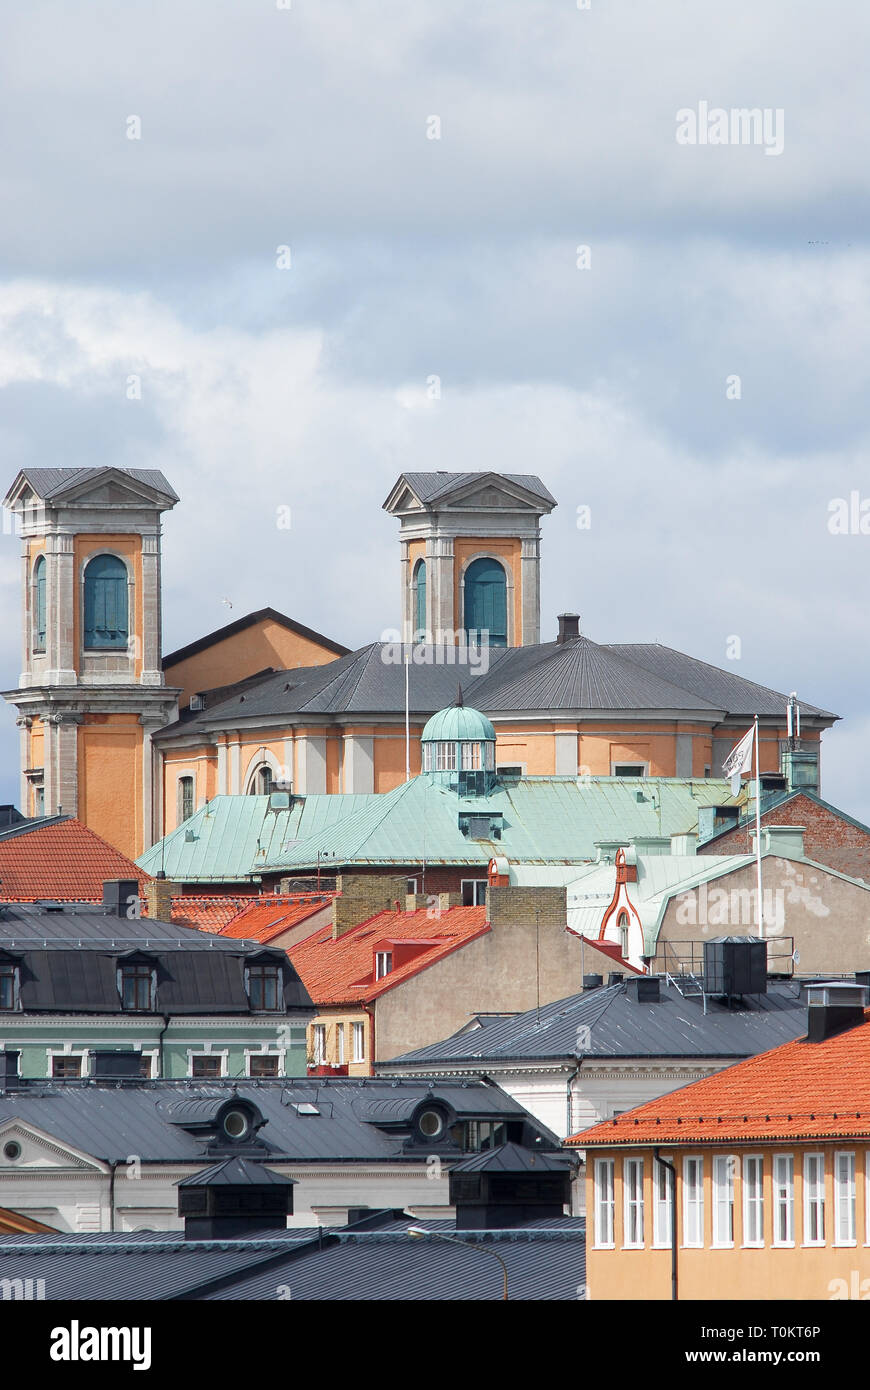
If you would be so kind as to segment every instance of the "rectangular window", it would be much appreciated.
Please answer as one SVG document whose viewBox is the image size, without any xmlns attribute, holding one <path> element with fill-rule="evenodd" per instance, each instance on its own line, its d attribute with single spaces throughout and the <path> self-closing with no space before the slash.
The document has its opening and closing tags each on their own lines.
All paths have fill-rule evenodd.
<svg viewBox="0 0 870 1390">
<path fill-rule="evenodd" d="M 487 880 L 483 879 L 477 880 L 463 879 L 461 883 L 462 906 L 475 906 L 484 905 L 486 901 Z"/>
<path fill-rule="evenodd" d="M 644 1163 L 643 1158 L 625 1158 L 623 1172 L 624 1224 L 623 1243 L 625 1248 L 644 1248 L 644 1224 L 643 1191 Z"/>
<path fill-rule="evenodd" d="M 456 770 L 456 742 L 436 742 L 435 747 L 435 771 Z"/>
<path fill-rule="evenodd" d="M 703 1180 L 703 1157 L 685 1157 L 683 1167 L 683 1245 L 689 1247 L 703 1247 L 704 1239 Z"/>
<path fill-rule="evenodd" d="M 661 1248 L 671 1246 L 672 1236 L 671 1226 L 672 1220 L 672 1197 L 671 1192 L 673 1179 L 670 1170 L 655 1161 L 654 1166 L 654 1225 L 653 1240 L 654 1246 Z"/>
<path fill-rule="evenodd" d="M 352 1027 L 352 1060 L 355 1062 L 363 1062 L 365 1059 L 365 1025 L 361 1022 L 353 1022 Z"/>
<path fill-rule="evenodd" d="M 614 777 L 627 778 L 640 778 L 647 776 L 647 769 L 648 765 L 644 763 L 637 764 L 613 763 L 611 774 Z"/>
<path fill-rule="evenodd" d="M 277 965 L 253 965 L 248 968 L 248 981 L 250 1008 L 255 1011 L 279 1011 L 283 1006 L 282 992 L 282 976 L 281 967 Z"/>
<path fill-rule="evenodd" d="M 392 969 L 392 961 L 393 957 L 391 952 L 377 952 L 375 964 L 375 979 L 379 980 L 385 977 Z"/>
<path fill-rule="evenodd" d="M 803 1176 L 804 1197 L 803 1202 L 803 1218 L 804 1222 L 803 1239 L 805 1245 L 825 1245 L 825 1224 L 824 1155 L 820 1153 L 804 1155 Z"/>
<path fill-rule="evenodd" d="M 731 1155 L 713 1157 L 713 1245 L 717 1247 L 731 1247 L 734 1241 L 734 1178 L 736 1159 Z"/>
<path fill-rule="evenodd" d="M 743 1246 L 761 1247 L 764 1242 L 763 1213 L 763 1158 L 759 1155 L 747 1155 L 743 1161 Z"/>
<path fill-rule="evenodd" d="M 773 1160 L 773 1184 L 774 1220 L 773 1243 L 777 1246 L 790 1246 L 794 1244 L 794 1156 L 789 1154 L 776 1154 Z"/>
<path fill-rule="evenodd" d="M 79 1079 L 82 1074 L 82 1056 L 64 1055 L 54 1055 L 52 1059 L 52 1076 L 61 1079 Z"/>
<path fill-rule="evenodd" d="M 126 1010 L 148 1012 L 152 1011 L 152 1001 L 153 967 L 146 963 L 122 965 L 121 970 L 121 987 L 122 1007 Z"/>
<path fill-rule="evenodd" d="M 418 880 L 415 878 L 409 878 L 406 882 L 406 893 L 409 895 L 416 895 L 418 892 Z"/>
<path fill-rule="evenodd" d="M 223 1059 L 222 1055 L 200 1054 L 194 1054 L 191 1058 L 191 1074 L 192 1078 L 211 1079 L 218 1078 L 223 1075 Z"/>
<path fill-rule="evenodd" d="M 250 1054 L 248 1061 L 249 1076 L 253 1078 L 268 1077 L 277 1077 L 279 1073 L 279 1059 L 277 1054 Z"/>
<path fill-rule="evenodd" d="M 478 741 L 466 741 L 461 744 L 461 768 L 464 770 L 476 770 L 481 768 L 481 743 Z"/>
<path fill-rule="evenodd" d="M 340 1065 L 345 1063 L 346 1059 L 345 1040 L 345 1025 L 342 1023 L 338 1023 L 336 1028 L 337 1048 L 337 1060 Z"/>
<path fill-rule="evenodd" d="M 834 1207 L 835 1245 L 852 1246 L 856 1244 L 856 1183 L 855 1156 L 854 1152 L 837 1152 L 834 1156 Z"/>
<path fill-rule="evenodd" d="M 184 776 L 179 779 L 180 817 L 182 822 L 192 817 L 194 810 L 194 780 L 192 776 Z"/>
<path fill-rule="evenodd" d="M 140 1076 L 144 1079 L 151 1079 L 154 1071 L 154 1058 L 153 1054 L 142 1053 L 140 1060 Z"/>
<path fill-rule="evenodd" d="M 313 1055 L 315 1064 L 326 1064 L 326 1026 L 317 1024 L 312 1026 L 313 1044 Z"/>
<path fill-rule="evenodd" d="M 595 1229 L 595 1244 L 597 1248 L 614 1248 L 614 1181 L 615 1163 L 613 1159 L 595 1159 L 594 1185 L 595 1201 L 594 1223 Z"/>
<path fill-rule="evenodd" d="M 15 1000 L 16 966 L 0 966 L 0 1011 L 15 1011 Z"/>
</svg>

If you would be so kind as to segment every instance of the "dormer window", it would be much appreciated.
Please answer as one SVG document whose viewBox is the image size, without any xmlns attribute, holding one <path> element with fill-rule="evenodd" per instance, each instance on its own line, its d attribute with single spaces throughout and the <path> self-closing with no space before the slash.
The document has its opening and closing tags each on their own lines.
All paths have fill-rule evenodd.
<svg viewBox="0 0 870 1390">
<path fill-rule="evenodd" d="M 0 1011 L 15 1011 L 17 1006 L 18 990 L 18 967 L 10 962 L 0 962 Z"/>
<path fill-rule="evenodd" d="M 627 957 L 628 951 L 629 919 L 628 913 L 622 911 L 619 915 L 617 925 L 619 935 L 620 949 L 623 957 Z"/>
<path fill-rule="evenodd" d="M 123 962 L 120 968 L 120 991 L 123 1010 L 139 1012 L 153 1012 L 154 1004 L 154 970 L 152 965 L 145 961 Z"/>
<path fill-rule="evenodd" d="M 393 967 L 393 955 L 391 951 L 376 952 L 375 963 L 375 979 L 380 980 L 390 973 Z"/>
<path fill-rule="evenodd" d="M 273 1012 L 280 1010 L 283 1004 L 282 975 L 281 967 L 276 963 L 249 965 L 247 971 L 249 1003 L 252 1011 Z"/>
</svg>

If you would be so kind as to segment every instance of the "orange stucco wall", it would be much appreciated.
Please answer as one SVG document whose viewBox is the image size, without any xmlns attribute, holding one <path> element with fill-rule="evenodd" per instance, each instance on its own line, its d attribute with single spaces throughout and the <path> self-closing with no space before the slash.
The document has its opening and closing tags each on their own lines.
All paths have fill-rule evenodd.
<svg viewBox="0 0 870 1390">
<path fill-rule="evenodd" d="M 132 859 L 140 852 L 143 839 L 142 812 L 142 728 L 135 713 L 108 715 L 87 715 L 78 730 L 78 761 L 85 774 L 79 777 L 78 818 Z"/>
<path fill-rule="evenodd" d="M 325 1008 L 320 1010 L 307 1029 L 307 1045 L 309 1066 L 314 1063 L 314 1025 L 326 1027 L 326 1044 L 325 1063 L 332 1065 L 339 1064 L 338 1043 L 338 1024 L 344 1024 L 345 1058 L 349 1076 L 367 1076 L 372 1074 L 371 1016 L 363 1010 L 339 1007 L 334 1009 Z M 352 1023 L 364 1023 L 365 1059 L 357 1063 L 350 1060 L 352 1053 Z"/>
<path fill-rule="evenodd" d="M 264 619 L 251 627 L 210 645 L 201 651 L 164 669 L 167 686 L 182 688 L 180 703 L 186 706 L 192 693 L 215 688 L 244 678 L 268 667 L 281 669 L 322 664 L 337 659 L 336 653 L 321 645 L 290 630 L 272 619 Z"/>
<path fill-rule="evenodd" d="M 867 1151 L 858 1140 L 847 1140 L 834 1144 L 781 1144 L 774 1146 L 710 1146 L 685 1149 L 662 1148 L 662 1154 L 677 1167 L 678 1298 L 702 1300 L 829 1300 L 843 1290 L 834 1280 L 853 1285 L 868 1281 L 863 1296 L 870 1296 L 870 1250 L 867 1245 Z M 586 1196 L 587 1226 L 587 1282 L 591 1300 L 663 1300 L 671 1298 L 671 1248 L 652 1249 L 653 1150 L 587 1150 Z M 855 1153 L 857 1245 L 835 1246 L 833 1154 L 840 1149 Z M 713 1248 L 712 1158 L 714 1154 L 735 1154 L 734 1209 L 734 1245 L 728 1249 Z M 704 1248 L 685 1248 L 682 1244 L 682 1157 L 704 1153 Z M 803 1244 L 803 1153 L 825 1153 L 825 1245 L 810 1246 Z M 794 1155 L 794 1246 L 778 1248 L 773 1245 L 772 1165 L 774 1152 Z M 743 1248 L 742 1159 L 745 1153 L 763 1155 L 763 1247 Z M 644 1249 L 624 1249 L 623 1159 L 629 1156 L 644 1157 Z M 595 1248 L 594 1157 L 615 1158 L 615 1249 Z"/>
</svg>

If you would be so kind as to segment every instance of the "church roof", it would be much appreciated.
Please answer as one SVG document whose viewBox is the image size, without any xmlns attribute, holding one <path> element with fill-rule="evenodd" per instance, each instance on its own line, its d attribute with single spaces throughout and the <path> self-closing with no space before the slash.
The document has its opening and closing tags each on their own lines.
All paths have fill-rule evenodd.
<svg viewBox="0 0 870 1390">
<path fill-rule="evenodd" d="M 552 642 L 516 647 L 480 649 L 376 642 L 322 665 L 277 672 L 258 680 L 255 689 L 238 690 L 208 706 L 195 720 L 181 720 L 158 732 L 157 741 L 261 717 L 357 714 L 405 714 L 405 654 L 410 651 L 409 686 L 411 716 L 427 718 L 454 702 L 459 679 L 468 704 L 490 716 L 549 711 L 674 711 L 716 723 L 729 717 L 754 715 L 785 717 L 788 696 L 659 644 L 600 644 L 584 636 L 565 643 Z M 801 700 L 803 720 L 835 721 L 839 716 Z"/>
</svg>

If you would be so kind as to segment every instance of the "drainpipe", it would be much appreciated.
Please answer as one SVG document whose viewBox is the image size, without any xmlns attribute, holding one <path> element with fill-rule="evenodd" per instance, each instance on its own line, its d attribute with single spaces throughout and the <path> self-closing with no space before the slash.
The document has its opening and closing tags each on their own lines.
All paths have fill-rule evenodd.
<svg viewBox="0 0 870 1390">
<path fill-rule="evenodd" d="M 584 1058 L 580 1058 L 574 1070 L 569 1076 L 567 1080 L 566 1103 L 567 1110 L 566 1117 L 566 1137 L 570 1137 L 572 1130 L 572 1087 L 581 1070 Z"/>
<path fill-rule="evenodd" d="M 165 1074 L 164 1071 L 164 1038 L 169 1026 L 170 1018 L 169 1014 L 162 1014 L 163 1026 L 158 1036 L 158 1078 L 163 1079 Z"/>
<path fill-rule="evenodd" d="M 370 1059 L 370 1074 L 374 1075 L 374 1068 L 376 1055 L 375 1030 L 375 1022 L 374 1007 L 363 1004 L 363 1010 L 367 1014 L 371 1021 L 370 1034 L 371 1052 Z"/>
<path fill-rule="evenodd" d="M 677 1215 L 676 1192 L 676 1171 L 674 1165 L 660 1157 L 659 1149 L 656 1147 L 653 1151 L 654 1161 L 669 1171 L 670 1175 L 671 1210 L 671 1301 L 678 1301 L 677 1264 Z"/>
<path fill-rule="evenodd" d="M 115 1228 L 115 1182 L 116 1170 L 118 1166 L 123 1160 L 116 1159 L 111 1161 L 110 1165 L 109 1184 L 109 1231 L 114 1234 Z"/>
</svg>

